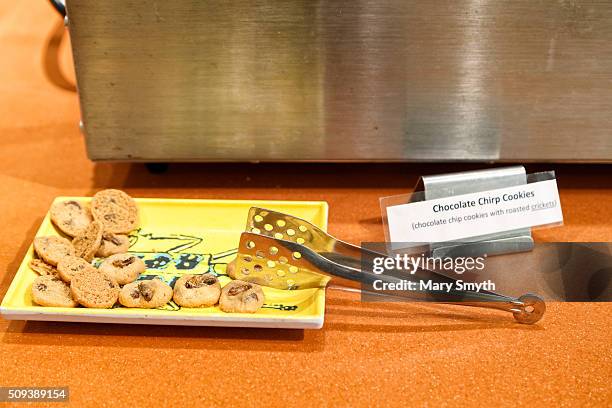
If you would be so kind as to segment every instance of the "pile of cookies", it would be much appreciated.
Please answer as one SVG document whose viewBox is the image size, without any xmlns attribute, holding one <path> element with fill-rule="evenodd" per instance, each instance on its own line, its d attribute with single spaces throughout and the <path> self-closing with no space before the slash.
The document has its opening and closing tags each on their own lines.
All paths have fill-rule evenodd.
<svg viewBox="0 0 612 408">
<path fill-rule="evenodd" d="M 118 302 L 125 307 L 136 308 L 155 308 L 163 306 L 172 299 L 180 306 L 192 308 L 213 306 L 218 303 L 221 310 L 228 312 L 254 313 L 264 304 L 264 295 L 261 287 L 255 284 L 237 280 L 232 281 L 222 288 L 217 277 L 211 274 L 195 275 L 185 275 L 176 281 L 174 289 L 158 278 L 143 280 L 137 280 L 146 269 L 144 262 L 139 257 L 126 252 L 130 246 L 128 234 L 138 227 L 138 209 L 134 200 L 122 190 L 107 189 L 94 194 L 89 208 L 74 200 L 55 203 L 51 208 L 50 217 L 54 225 L 71 240 L 57 236 L 36 237 L 33 246 L 38 258 L 30 262 L 29 267 L 39 274 L 32 284 L 32 300 L 41 306 L 64 307 L 112 308 Z M 95 257 L 104 258 L 97 269 L 90 263 Z"/>
</svg>

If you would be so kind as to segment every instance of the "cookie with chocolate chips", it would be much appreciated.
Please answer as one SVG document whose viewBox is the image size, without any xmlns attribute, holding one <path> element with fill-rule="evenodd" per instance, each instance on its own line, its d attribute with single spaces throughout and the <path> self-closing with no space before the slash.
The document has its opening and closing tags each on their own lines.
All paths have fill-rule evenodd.
<svg viewBox="0 0 612 408">
<path fill-rule="evenodd" d="M 184 275 L 175 282 L 173 298 L 176 303 L 181 306 L 192 308 L 214 306 L 217 302 L 221 292 L 220 284 L 216 276 L 209 274 L 203 274 L 201 275 Z"/>
<path fill-rule="evenodd" d="M 73 275 L 70 284 L 70 289 L 73 299 L 83 306 L 90 308 L 112 308 L 118 299 L 120 288 L 118 283 L 111 277 L 105 273 L 98 271 L 93 271 L 86 269 Z"/>
<path fill-rule="evenodd" d="M 40 276 L 47 276 L 45 275 L 53 276 L 57 276 L 58 274 L 57 268 L 39 259 L 32 259 L 28 264 L 29 267 Z"/>
<path fill-rule="evenodd" d="M 219 301 L 219 306 L 222 311 L 230 313 L 254 313 L 262 307 L 265 299 L 262 288 L 258 284 L 237 280 L 233 280 L 223 287 Z"/>
<path fill-rule="evenodd" d="M 102 223 L 104 231 L 109 232 L 123 234 L 128 233 L 138 227 L 138 209 L 134 200 L 129 195 L 122 191 L 113 189 L 101 190 L 93 196 L 91 203 L 91 211 L 94 219 Z"/>
<path fill-rule="evenodd" d="M 96 256 L 104 258 L 116 254 L 120 253 L 124 253 L 128 251 L 130 244 L 128 235 L 119 234 L 115 234 L 110 232 L 104 232 L 102 235 L 102 240 L 100 246 L 97 251 L 95 255 Z"/>
<path fill-rule="evenodd" d="M 124 307 L 147 308 L 154 308 L 161 307 L 168 303 L 172 297 L 173 293 L 172 288 L 158 278 L 148 280 L 141 280 L 124 285 L 119 294 L 119 301 Z"/>
<path fill-rule="evenodd" d="M 56 236 L 43 236 L 34 238 L 33 246 L 35 251 L 41 259 L 52 266 L 56 266 L 61 259 L 67 256 L 71 256 L 75 255 L 75 250 L 71 242 L 64 238 Z"/>
<path fill-rule="evenodd" d="M 233 279 L 238 279 L 236 271 L 237 273 L 236 263 L 237 259 L 234 259 L 227 264 L 226 270 L 226 274 Z"/>
<path fill-rule="evenodd" d="M 69 286 L 56 276 L 46 275 L 43 276 L 38 276 L 33 282 L 31 290 L 32 298 L 33 302 L 41 306 L 56 307 L 76 307 L 77 303 L 73 298 Z"/>
<path fill-rule="evenodd" d="M 88 207 L 74 200 L 69 200 L 67 201 L 58 202 L 53 204 L 50 210 L 50 219 L 54 225 L 67 235 L 73 237 L 79 235 L 83 230 L 89 226 L 93 219 L 90 211 Z"/>
<path fill-rule="evenodd" d="M 63 259 L 58 263 L 57 267 L 57 271 L 61 279 L 69 284 L 75 274 L 84 270 L 88 270 L 91 272 L 97 272 L 97 269 L 84 259 L 80 257 L 74 256 L 70 256 Z"/>
<path fill-rule="evenodd" d="M 142 259 L 132 254 L 126 253 L 121 254 L 115 254 L 105 259 L 99 267 L 99 270 L 114 278 L 120 285 L 123 285 L 135 281 L 139 276 L 139 275 L 145 271 L 146 267 Z"/>
<path fill-rule="evenodd" d="M 89 262 L 91 261 L 101 244 L 103 231 L 101 223 L 97 221 L 93 221 L 82 233 L 78 235 L 73 239 L 72 244 L 75 249 L 76 256 L 80 257 Z"/>
</svg>

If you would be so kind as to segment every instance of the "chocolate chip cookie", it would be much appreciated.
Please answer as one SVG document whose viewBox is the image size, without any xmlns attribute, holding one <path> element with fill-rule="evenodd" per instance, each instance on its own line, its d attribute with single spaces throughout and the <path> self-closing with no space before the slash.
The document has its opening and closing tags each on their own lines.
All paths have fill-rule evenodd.
<svg viewBox="0 0 612 408">
<path fill-rule="evenodd" d="M 39 259 L 32 259 L 28 265 L 31 269 L 39 275 L 43 276 L 47 275 L 52 276 L 57 276 L 58 274 L 57 268 Z"/>
<path fill-rule="evenodd" d="M 90 308 L 112 308 L 118 299 L 120 288 L 118 283 L 111 277 L 105 273 L 97 271 L 93 271 L 86 269 L 73 275 L 70 285 L 70 288 L 73 299 L 83 306 Z"/>
<path fill-rule="evenodd" d="M 212 306 L 216 304 L 221 293 L 221 288 L 218 279 L 213 274 L 205 274 L 201 275 L 184 275 L 175 282 L 173 298 L 178 305 L 191 308 Z"/>
<path fill-rule="evenodd" d="M 106 273 L 114 279 L 121 285 L 123 285 L 135 281 L 139 276 L 139 275 L 145 271 L 146 267 L 142 259 L 132 254 L 126 253 L 121 254 L 116 254 L 109 257 L 104 260 L 99 267 L 99 270 Z"/>
<path fill-rule="evenodd" d="M 41 306 L 58 307 L 76 307 L 77 303 L 73 298 L 69 287 L 62 280 L 55 276 L 46 275 L 44 276 L 39 276 L 33 281 L 31 292 L 33 302 Z"/>
<path fill-rule="evenodd" d="M 233 280 L 223 287 L 221 295 L 219 299 L 219 306 L 222 311 L 232 313 L 254 313 L 262 307 L 265 299 L 262 288 L 256 284 L 238 280 Z"/>
<path fill-rule="evenodd" d="M 237 272 L 236 265 L 236 259 L 234 259 L 234 260 L 228 263 L 226 269 L 226 274 L 232 278 L 233 279 L 237 279 L 237 277 L 236 270 Z"/>
<path fill-rule="evenodd" d="M 108 189 L 100 191 L 94 195 L 91 204 L 91 211 L 94 219 L 102 223 L 104 231 L 115 233 L 128 233 L 138 227 L 138 209 L 135 202 L 129 195 L 122 191 L 113 189 Z"/>
<path fill-rule="evenodd" d="M 125 307 L 148 308 L 155 308 L 163 306 L 172 298 L 173 292 L 171 287 L 157 278 L 149 280 L 141 280 L 124 285 L 119 294 L 119 302 Z"/>
<path fill-rule="evenodd" d="M 47 263 L 55 267 L 61 259 L 67 256 L 71 256 L 75 255 L 75 250 L 71 242 L 64 238 L 56 236 L 43 236 L 34 238 L 33 246 L 35 251 L 41 259 L 42 259 Z"/>
<path fill-rule="evenodd" d="M 74 256 L 69 256 L 64 258 L 58 263 L 57 267 L 57 271 L 61 279 L 69 284 L 75 274 L 84 270 L 88 270 L 91 272 L 97 272 L 97 269 L 84 259 L 80 257 Z"/>
<path fill-rule="evenodd" d="M 106 232 L 102 234 L 102 240 L 100 246 L 97 251 L 95 255 L 96 256 L 105 258 L 118 253 L 124 253 L 128 251 L 130 244 L 128 235 L 119 234 L 115 234 L 110 232 Z"/>
<path fill-rule="evenodd" d="M 90 224 L 93 219 L 89 208 L 79 202 L 72 200 L 59 202 L 53 204 L 50 210 L 50 218 L 54 225 L 67 235 L 73 237 L 78 235 Z"/>
<path fill-rule="evenodd" d="M 90 262 L 99 248 L 102 240 L 102 234 L 103 232 L 101 223 L 97 221 L 93 221 L 82 233 L 78 235 L 73 239 L 72 244 L 75 249 L 76 256 L 78 256 Z"/>
</svg>

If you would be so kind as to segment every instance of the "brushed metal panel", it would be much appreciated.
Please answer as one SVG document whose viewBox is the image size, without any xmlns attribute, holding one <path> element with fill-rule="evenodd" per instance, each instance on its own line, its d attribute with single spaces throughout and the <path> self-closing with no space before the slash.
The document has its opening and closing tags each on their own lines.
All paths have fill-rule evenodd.
<svg viewBox="0 0 612 408">
<path fill-rule="evenodd" d="M 457 0 L 431 1 L 377 0 L 202 1 L 194 0 L 68 0 L 68 16 L 88 151 L 93 160 L 197 161 L 216 160 L 495 160 L 612 161 L 612 1 Z"/>
</svg>

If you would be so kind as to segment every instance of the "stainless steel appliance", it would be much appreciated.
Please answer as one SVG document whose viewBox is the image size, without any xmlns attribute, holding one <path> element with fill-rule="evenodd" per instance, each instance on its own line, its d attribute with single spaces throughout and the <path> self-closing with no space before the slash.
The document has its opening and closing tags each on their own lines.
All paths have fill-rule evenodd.
<svg viewBox="0 0 612 408">
<path fill-rule="evenodd" d="M 68 0 L 67 9 L 88 151 L 92 160 L 165 161 L 435 161 L 612 161 L 612 2 L 591 0 L 453 0 L 427 1 L 383 0 L 238 0 L 232 1 Z"/>
</svg>

